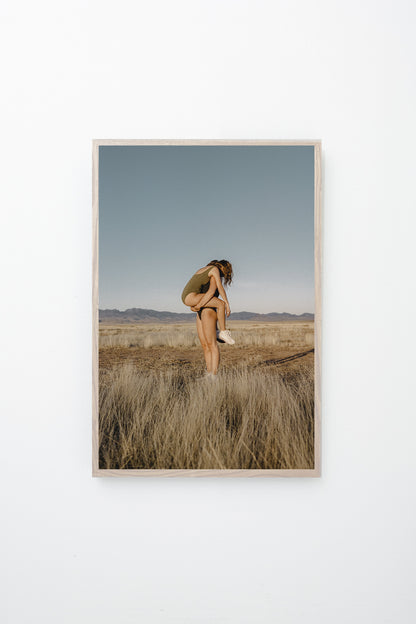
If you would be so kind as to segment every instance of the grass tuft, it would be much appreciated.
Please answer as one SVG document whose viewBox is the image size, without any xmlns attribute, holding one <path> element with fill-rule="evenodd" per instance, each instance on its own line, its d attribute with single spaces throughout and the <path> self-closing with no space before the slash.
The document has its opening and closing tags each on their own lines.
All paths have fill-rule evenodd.
<svg viewBox="0 0 416 624">
<path fill-rule="evenodd" d="M 107 370 L 100 370 L 99 453 L 100 468 L 111 469 L 311 469 L 314 463 L 314 377 L 312 367 L 300 367 L 296 374 L 289 378 L 275 370 L 267 372 L 253 369 L 245 364 L 221 370 L 216 381 L 202 378 L 197 371 L 182 371 L 177 369 L 140 371 L 130 362 Z"/>
</svg>

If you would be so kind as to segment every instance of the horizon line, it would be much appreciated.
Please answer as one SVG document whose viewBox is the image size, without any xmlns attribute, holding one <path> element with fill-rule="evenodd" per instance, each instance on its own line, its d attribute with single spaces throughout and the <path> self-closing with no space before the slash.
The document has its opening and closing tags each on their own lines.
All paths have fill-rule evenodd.
<svg viewBox="0 0 416 624">
<path fill-rule="evenodd" d="M 186 312 L 188 311 L 180 312 L 173 312 L 169 310 L 159 310 L 152 308 L 143 308 L 133 307 L 122 310 L 118 308 L 97 308 L 101 311 L 111 311 L 126 312 L 132 310 L 141 310 L 157 312 L 161 313 L 166 312 L 172 314 L 195 314 L 195 312 Z M 295 316 L 310 315 L 314 315 L 314 312 L 307 312 L 297 313 L 284 311 L 282 312 L 278 312 L 274 311 L 270 312 L 256 312 L 249 310 L 243 310 L 239 311 L 231 312 L 231 314 L 245 313 L 266 315 L 269 314 L 290 314 Z"/>
</svg>

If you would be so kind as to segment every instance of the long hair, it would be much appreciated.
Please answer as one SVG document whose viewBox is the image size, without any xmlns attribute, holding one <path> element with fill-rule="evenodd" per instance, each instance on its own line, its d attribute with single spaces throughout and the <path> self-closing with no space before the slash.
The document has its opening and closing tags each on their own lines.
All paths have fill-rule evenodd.
<svg viewBox="0 0 416 624">
<path fill-rule="evenodd" d="M 215 266 L 220 270 L 220 274 L 224 281 L 224 285 L 228 285 L 232 283 L 233 273 L 232 264 L 228 261 L 224 259 L 220 260 L 212 260 L 207 264 Z"/>
</svg>

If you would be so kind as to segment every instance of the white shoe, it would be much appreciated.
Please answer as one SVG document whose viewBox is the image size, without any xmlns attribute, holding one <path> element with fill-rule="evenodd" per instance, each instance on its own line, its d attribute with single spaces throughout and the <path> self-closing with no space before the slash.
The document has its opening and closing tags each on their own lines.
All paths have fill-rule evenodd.
<svg viewBox="0 0 416 624">
<path fill-rule="evenodd" d="M 219 338 L 228 344 L 235 344 L 235 342 L 231 337 L 231 335 L 229 330 L 223 330 L 218 333 L 218 338 Z"/>
</svg>

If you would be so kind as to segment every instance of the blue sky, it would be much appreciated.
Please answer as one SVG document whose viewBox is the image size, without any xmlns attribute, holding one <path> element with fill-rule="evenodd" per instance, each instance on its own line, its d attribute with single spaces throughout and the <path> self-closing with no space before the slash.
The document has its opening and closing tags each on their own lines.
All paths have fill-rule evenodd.
<svg viewBox="0 0 416 624">
<path fill-rule="evenodd" d="M 193 273 L 213 259 L 228 259 L 233 265 L 235 277 L 227 292 L 232 311 L 314 313 L 314 147 L 309 146 L 99 146 L 99 307 L 125 309 L 135 307 L 184 312 L 190 311 L 181 301 L 181 291 Z"/>
</svg>

